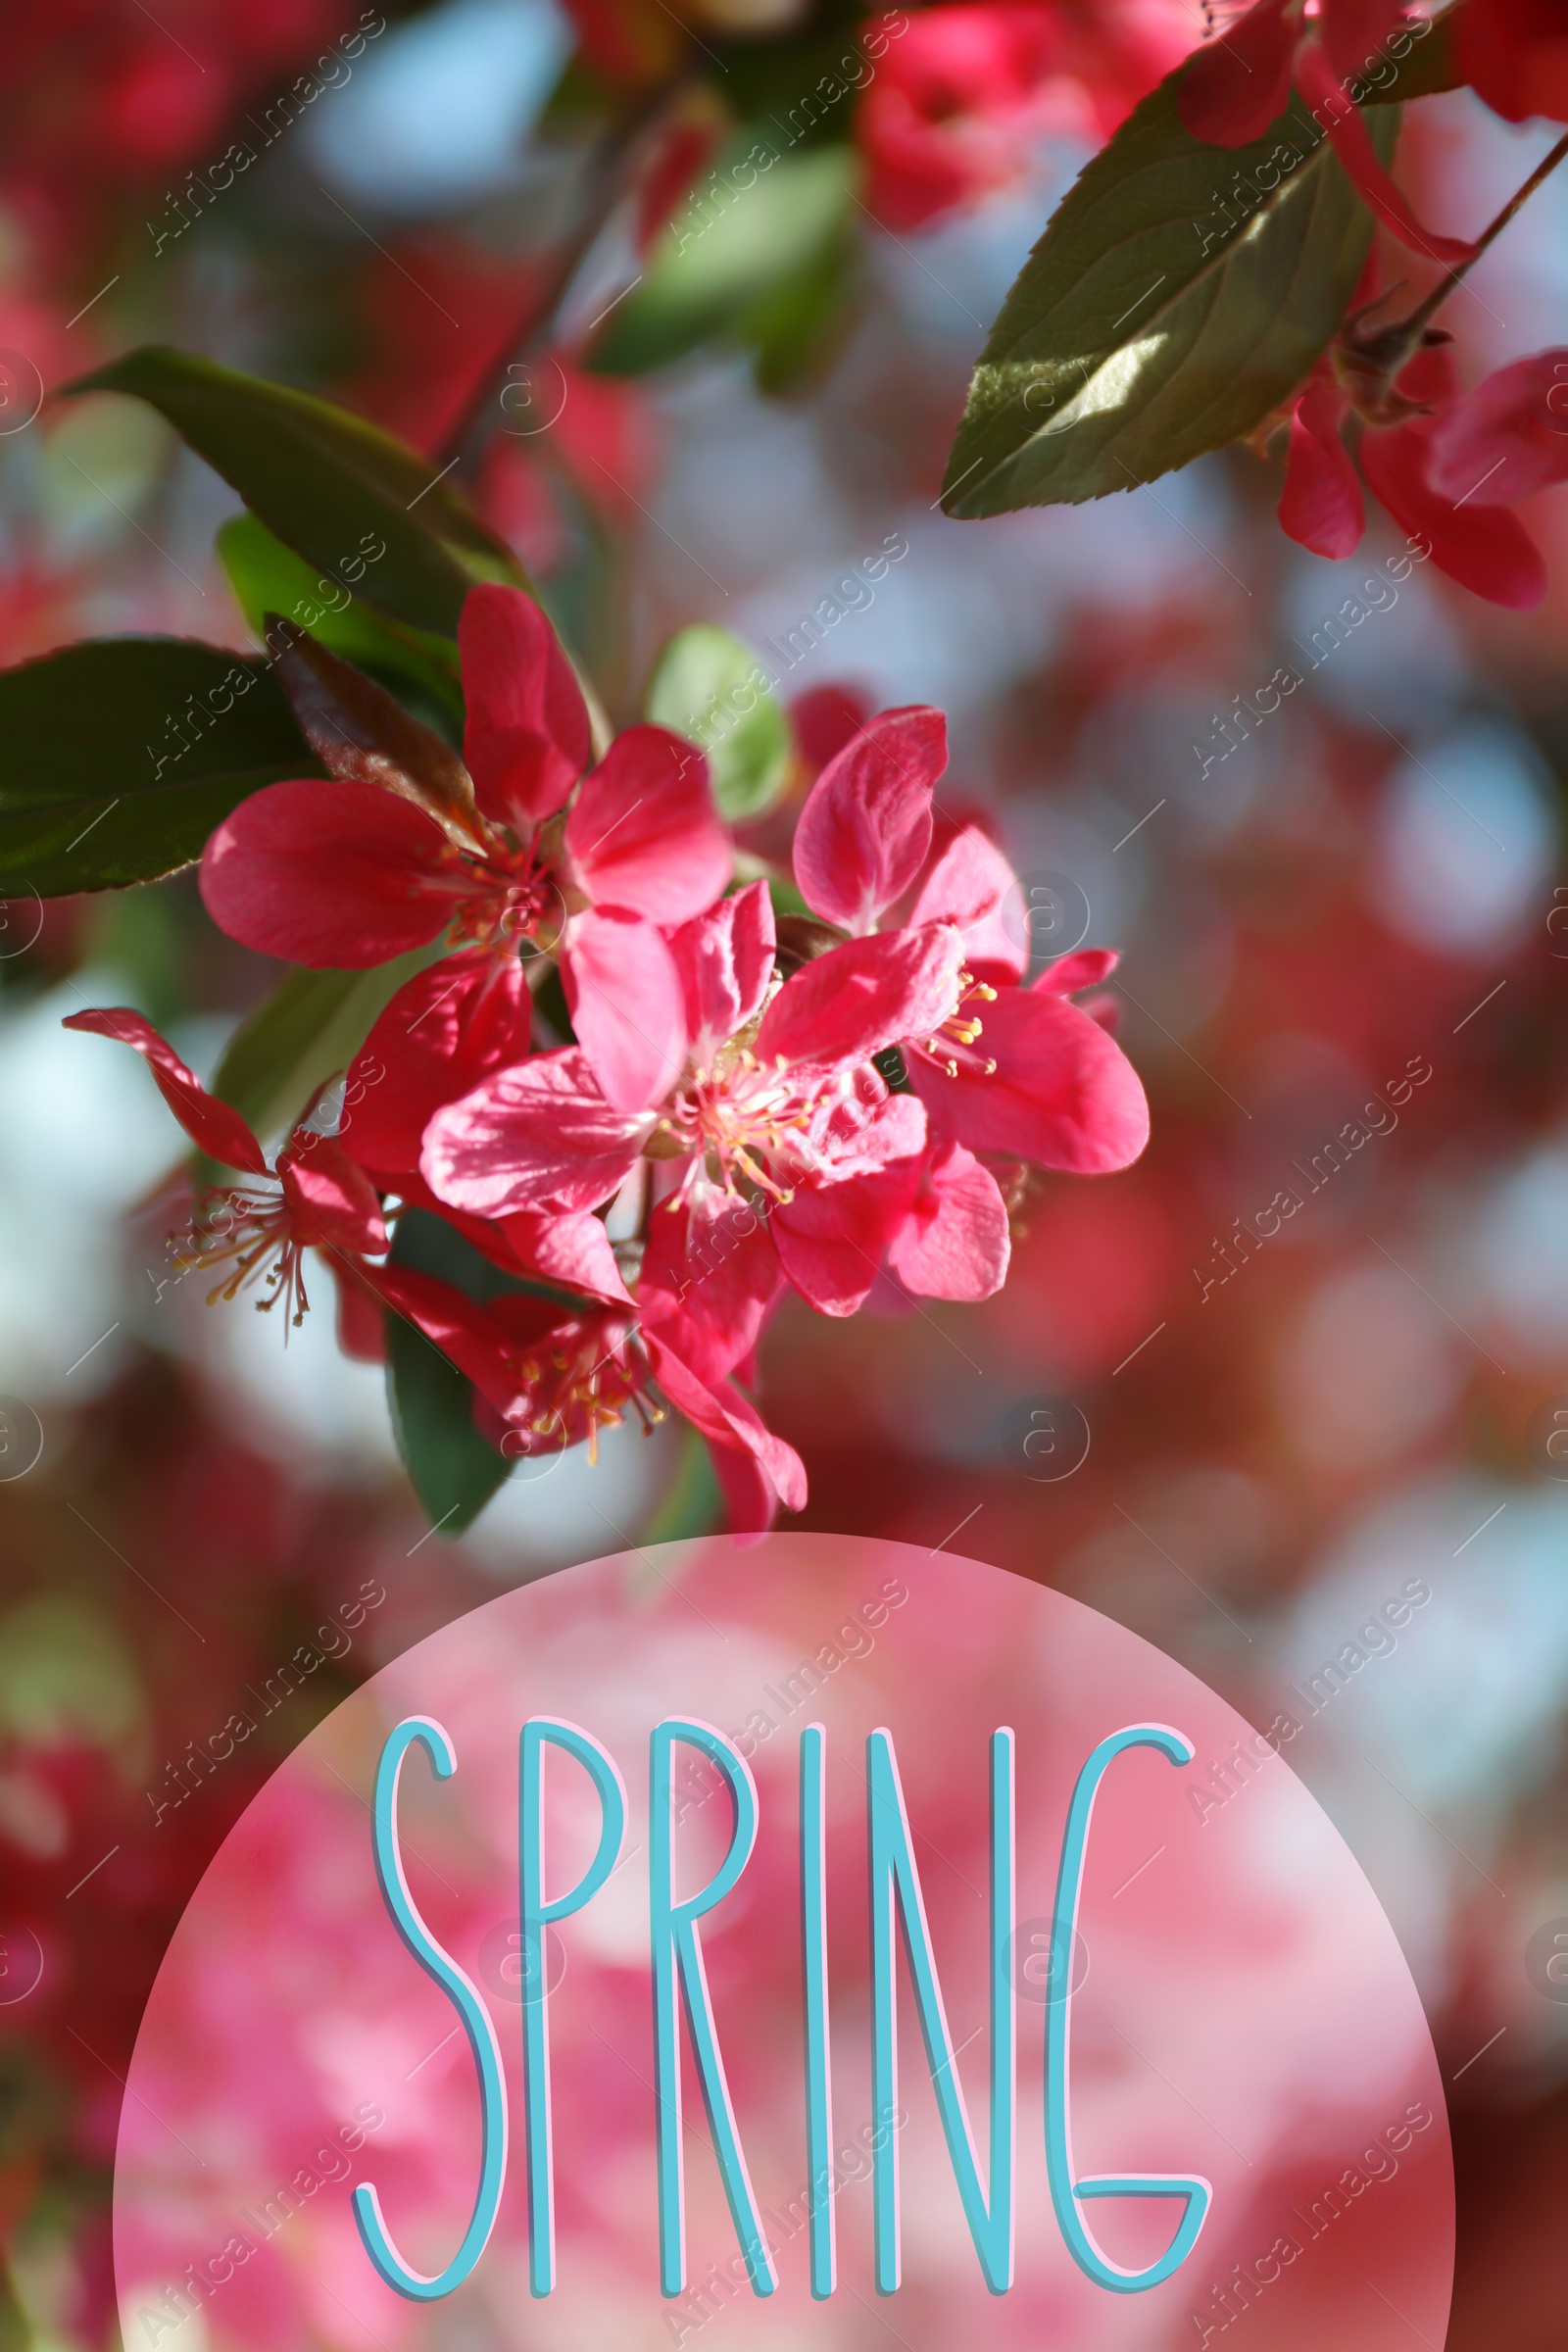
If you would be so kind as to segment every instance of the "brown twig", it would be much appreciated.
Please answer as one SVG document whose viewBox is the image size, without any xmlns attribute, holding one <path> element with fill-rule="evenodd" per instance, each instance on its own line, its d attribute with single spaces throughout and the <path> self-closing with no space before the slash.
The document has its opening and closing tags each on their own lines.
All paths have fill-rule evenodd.
<svg viewBox="0 0 1568 2352">
<path fill-rule="evenodd" d="M 1466 260 L 1449 270 L 1412 314 L 1398 324 L 1407 332 L 1417 336 L 1434 315 L 1540 185 L 1568 158 L 1568 133 L 1564 134 L 1516 191 L 1479 236 Z"/>
<path fill-rule="evenodd" d="M 530 357 L 549 336 L 582 266 L 628 188 L 646 139 L 692 78 L 696 67 L 688 60 L 604 130 L 579 168 L 591 193 L 575 226 L 558 245 L 541 283 L 534 289 L 505 347 L 505 357 L 484 377 L 438 453 L 440 463 L 467 471 L 480 456 L 493 424 L 492 412 L 512 368 Z"/>
</svg>

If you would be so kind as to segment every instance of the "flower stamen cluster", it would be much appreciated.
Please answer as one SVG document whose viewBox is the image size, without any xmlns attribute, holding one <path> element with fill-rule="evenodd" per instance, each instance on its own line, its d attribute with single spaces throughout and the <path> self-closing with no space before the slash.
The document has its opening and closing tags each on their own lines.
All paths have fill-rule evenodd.
<svg viewBox="0 0 1568 2352">
<path fill-rule="evenodd" d="M 210 1271 L 231 1259 L 235 1261 L 229 1275 L 207 1293 L 207 1303 L 229 1302 L 261 1281 L 267 1284 L 268 1295 L 255 1300 L 258 1308 L 266 1312 L 285 1297 L 290 1310 L 285 1320 L 298 1329 L 309 1309 L 300 1244 L 293 1238 L 291 1213 L 279 1186 L 266 1196 L 209 1188 L 199 1203 L 197 1219 L 173 1261 L 182 1273 L 200 1268 Z"/>
</svg>

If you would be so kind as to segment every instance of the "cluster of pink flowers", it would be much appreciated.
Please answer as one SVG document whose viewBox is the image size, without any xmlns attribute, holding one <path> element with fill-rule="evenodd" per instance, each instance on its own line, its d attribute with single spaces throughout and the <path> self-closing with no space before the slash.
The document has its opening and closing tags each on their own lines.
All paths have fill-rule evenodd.
<svg viewBox="0 0 1568 2352">
<path fill-rule="evenodd" d="M 1532 610 L 1546 594 L 1546 568 L 1540 547 L 1512 509 L 1517 501 L 1568 479 L 1568 348 L 1551 348 L 1508 364 L 1463 394 L 1446 335 L 1434 329 L 1393 375 L 1360 367 L 1355 349 L 1342 344 L 1319 367 L 1293 405 L 1289 460 L 1279 517 L 1288 534 L 1321 556 L 1336 559 L 1352 555 L 1365 529 L 1361 480 L 1341 436 L 1351 416 L 1360 417 L 1359 471 L 1384 508 L 1405 531 L 1424 541 L 1440 568 L 1477 595 L 1511 609 Z"/>
<path fill-rule="evenodd" d="M 1291 537 L 1328 559 L 1353 554 L 1365 527 L 1361 476 L 1403 530 L 1423 540 L 1439 568 L 1487 600 L 1521 611 L 1541 604 L 1548 585 L 1542 554 L 1512 506 L 1568 478 L 1568 352 L 1553 348 L 1512 362 L 1464 395 L 1443 328 L 1423 328 L 1430 303 L 1410 321 L 1371 324 L 1390 293 L 1368 300 L 1375 265 L 1341 334 L 1290 406 L 1290 458 L 1279 519 Z M 1259 0 L 1199 52 L 1183 77 L 1178 107 L 1195 136 L 1234 147 L 1260 136 L 1297 90 L 1312 110 L 1353 183 L 1383 226 L 1413 254 L 1461 275 L 1483 247 L 1431 230 L 1418 219 L 1376 152 L 1356 101 L 1393 81 L 1395 69 L 1431 27 L 1399 0 Z M 1515 122 L 1537 114 L 1568 121 L 1568 15 L 1557 0 L 1467 0 L 1452 12 L 1452 53 L 1457 72 L 1498 113 Z M 1352 420 L 1359 426 L 1360 474 L 1342 438 Z"/>
<path fill-rule="evenodd" d="M 1403 0 L 1320 0 L 1310 15 L 1304 0 L 1259 0 L 1196 55 L 1184 77 L 1178 104 L 1183 122 L 1195 136 L 1226 146 L 1240 146 L 1260 137 L 1291 101 L 1293 84 L 1323 128 L 1348 174 L 1375 215 L 1394 235 L 1427 259 L 1458 264 L 1472 249 L 1463 241 L 1439 235 L 1420 223 L 1377 153 L 1356 102 L 1372 87 L 1386 85 L 1427 24 L 1411 17 Z"/>
<path fill-rule="evenodd" d="M 749 1396 L 763 1324 L 789 1290 L 827 1316 L 855 1314 L 881 1279 L 921 1298 L 978 1301 L 1002 1287 L 1010 1255 L 1007 1198 L 1033 1167 L 1099 1174 L 1132 1162 L 1149 1133 L 1144 1090 L 1107 1029 L 1107 1003 L 1070 1001 L 1112 969 L 1111 954 L 1083 950 L 1030 980 L 1012 870 L 976 824 L 936 832 L 933 791 L 946 766 L 946 723 L 934 709 L 891 710 L 867 722 L 821 770 L 802 807 L 794 840 L 794 893 L 810 912 L 776 915 L 767 878 L 737 882 L 735 847 L 713 807 L 704 754 L 659 726 L 631 726 L 593 760 L 589 711 L 546 615 L 519 590 L 483 585 L 469 595 L 460 632 L 467 710 L 464 761 L 425 732 L 416 777 L 388 752 L 345 745 L 330 779 L 280 782 L 245 800 L 210 840 L 200 873 L 205 904 L 223 930 L 256 950 L 318 968 L 370 968 L 416 947 L 446 950 L 394 995 L 347 1077 L 354 1109 L 335 1136 L 302 1125 L 270 1166 L 237 1112 L 209 1095 L 138 1013 L 76 1014 L 68 1025 L 119 1037 L 144 1054 L 172 1111 L 204 1153 L 251 1180 L 199 1211 L 193 1250 L 229 1265 L 222 1293 L 260 1282 L 302 1311 L 301 1250 L 323 1251 L 340 1280 L 347 1344 L 373 1353 L 382 1304 L 413 1320 L 472 1381 L 485 1433 L 511 1456 L 593 1441 L 602 1426 L 674 1407 L 709 1441 L 735 1526 L 754 1529 L 806 1498 L 801 1460 L 762 1421 Z M 439 1215 L 522 1287 L 481 1305 L 456 1286 L 387 1259 L 388 1226 L 413 1206 Z"/>
<path fill-rule="evenodd" d="M 1180 112 L 1195 136 L 1236 146 L 1261 135 L 1289 102 L 1293 82 L 1310 106 L 1330 109 L 1343 120 L 1331 129 L 1348 172 L 1357 179 L 1370 150 L 1364 134 L 1342 122 L 1365 85 L 1386 86 L 1388 62 L 1398 64 L 1430 29 L 1433 12 L 1413 10 L 1405 0 L 1258 0 L 1223 27 L 1209 15 L 1206 44 L 1186 76 Z M 1535 115 L 1568 121 L 1568 24 L 1559 0 L 1465 0 L 1449 14 L 1457 74 L 1497 113 L 1515 122 Z M 1376 176 L 1365 191 L 1377 210 L 1386 184 Z M 1392 193 L 1395 215 L 1410 220 L 1396 191 Z M 1388 224 L 1402 234 L 1399 217 L 1388 217 Z"/>
<path fill-rule="evenodd" d="M 867 203 L 877 218 L 893 230 L 924 227 L 1024 177 L 1037 166 L 1043 140 L 1099 146 L 1191 45 L 1193 15 L 1182 0 L 963 0 L 873 21 L 898 30 L 858 105 L 856 134 L 867 166 Z"/>
</svg>

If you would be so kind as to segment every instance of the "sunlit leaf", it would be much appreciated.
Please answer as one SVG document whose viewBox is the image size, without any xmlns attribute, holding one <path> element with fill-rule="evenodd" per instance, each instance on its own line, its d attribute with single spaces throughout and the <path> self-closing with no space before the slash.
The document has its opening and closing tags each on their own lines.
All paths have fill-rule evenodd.
<svg viewBox="0 0 1568 2352">
<path fill-rule="evenodd" d="M 1175 109 L 1180 68 L 1138 107 L 1061 203 L 1007 298 L 977 368 L 949 465 L 942 503 L 949 514 L 972 518 L 1029 505 L 1082 502 L 1151 480 L 1253 430 L 1306 375 L 1342 320 L 1370 245 L 1374 222 L 1299 100 L 1256 142 L 1231 150 L 1200 142 L 1183 127 Z M 1398 109 L 1382 108 L 1368 119 L 1385 161 L 1397 137 Z"/>
<path fill-rule="evenodd" d="M 701 746 L 707 754 L 715 802 L 727 820 L 738 822 L 757 817 L 773 805 L 788 782 L 792 746 L 788 719 L 772 692 L 767 670 L 743 643 L 718 626 L 698 623 L 679 631 L 664 647 L 649 688 L 646 717 Z"/>
<path fill-rule="evenodd" d="M 280 542 L 256 516 L 248 513 L 229 517 L 217 534 L 218 555 L 248 625 L 259 641 L 265 641 L 267 614 L 275 612 L 308 628 L 318 641 L 350 661 L 455 732 L 461 732 L 463 702 L 455 645 L 450 638 L 408 628 L 377 613 L 343 581 L 325 577 Z"/>
<path fill-rule="evenodd" d="M 852 211 L 857 167 L 852 151 L 844 147 L 818 148 L 803 154 L 777 153 L 779 139 L 764 129 L 755 139 L 751 134 L 719 160 L 716 196 L 696 192 L 651 255 L 643 282 L 614 309 L 590 360 L 595 372 L 632 376 L 668 363 L 716 338 L 752 345 L 781 331 L 777 307 L 781 299 L 827 268 L 842 247 Z"/>
</svg>

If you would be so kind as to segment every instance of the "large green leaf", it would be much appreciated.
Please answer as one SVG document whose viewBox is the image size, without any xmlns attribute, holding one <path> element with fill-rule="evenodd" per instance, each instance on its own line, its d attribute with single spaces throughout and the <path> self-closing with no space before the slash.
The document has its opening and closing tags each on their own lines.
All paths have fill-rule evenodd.
<svg viewBox="0 0 1568 2352">
<path fill-rule="evenodd" d="M 698 623 L 678 631 L 663 648 L 650 684 L 645 716 L 705 749 L 715 801 L 728 821 L 741 822 L 760 815 L 774 804 L 788 781 L 792 738 L 786 714 L 771 691 L 767 671 L 747 646 L 718 626 Z"/>
<path fill-rule="evenodd" d="M 593 352 L 591 366 L 601 374 L 633 375 L 663 366 L 717 336 L 769 349 L 780 332 L 780 305 L 788 306 L 794 288 L 815 285 L 842 248 L 853 203 L 856 166 L 852 151 L 841 146 L 756 160 L 770 152 L 767 138 L 747 135 L 721 159 L 716 176 L 729 193 L 722 209 L 716 200 L 681 213 L 651 255 L 642 284 L 612 311 L 608 327 Z"/>
<path fill-rule="evenodd" d="M 78 643 L 0 674 L 0 891 L 32 888 L 42 897 L 118 886 L 160 877 L 196 858 L 214 829 L 247 794 L 273 780 L 322 774 L 268 666 L 193 640 L 126 637 Z"/>
<path fill-rule="evenodd" d="M 290 969 L 268 1000 L 233 1033 L 214 1077 L 211 1091 L 237 1109 L 264 1141 L 291 1130 L 319 1086 L 348 1067 L 374 1023 L 399 987 L 441 954 L 439 946 L 418 949 L 386 964 L 361 971 Z"/>
<path fill-rule="evenodd" d="M 300 623 L 321 642 L 440 720 L 448 734 L 461 735 L 464 708 L 456 650 L 450 638 L 410 629 L 376 613 L 341 580 L 327 579 L 281 543 L 255 515 L 247 512 L 230 517 L 218 531 L 217 551 L 237 601 L 254 635 L 265 642 L 268 614 L 277 614 Z"/>
<path fill-rule="evenodd" d="M 365 420 L 321 399 L 162 346 L 148 345 L 65 387 L 68 392 L 119 391 L 150 402 L 233 488 L 272 534 L 330 579 L 349 580 L 366 602 L 414 628 L 452 636 L 466 593 L 477 579 L 526 581 L 510 551 L 481 524 L 456 487 L 422 456 Z"/>
<path fill-rule="evenodd" d="M 1257 142 L 1227 150 L 1194 139 L 1176 115 L 1179 68 L 1136 111 L 1084 172 L 1054 217 L 1007 298 L 977 368 L 949 465 L 942 502 L 948 514 L 974 518 L 1029 505 L 1081 502 L 1138 485 L 1246 435 L 1304 378 L 1341 321 L 1370 246 L 1373 220 L 1298 99 Z M 1397 135 L 1398 110 L 1385 107 L 1367 120 L 1386 160 Z"/>
</svg>

